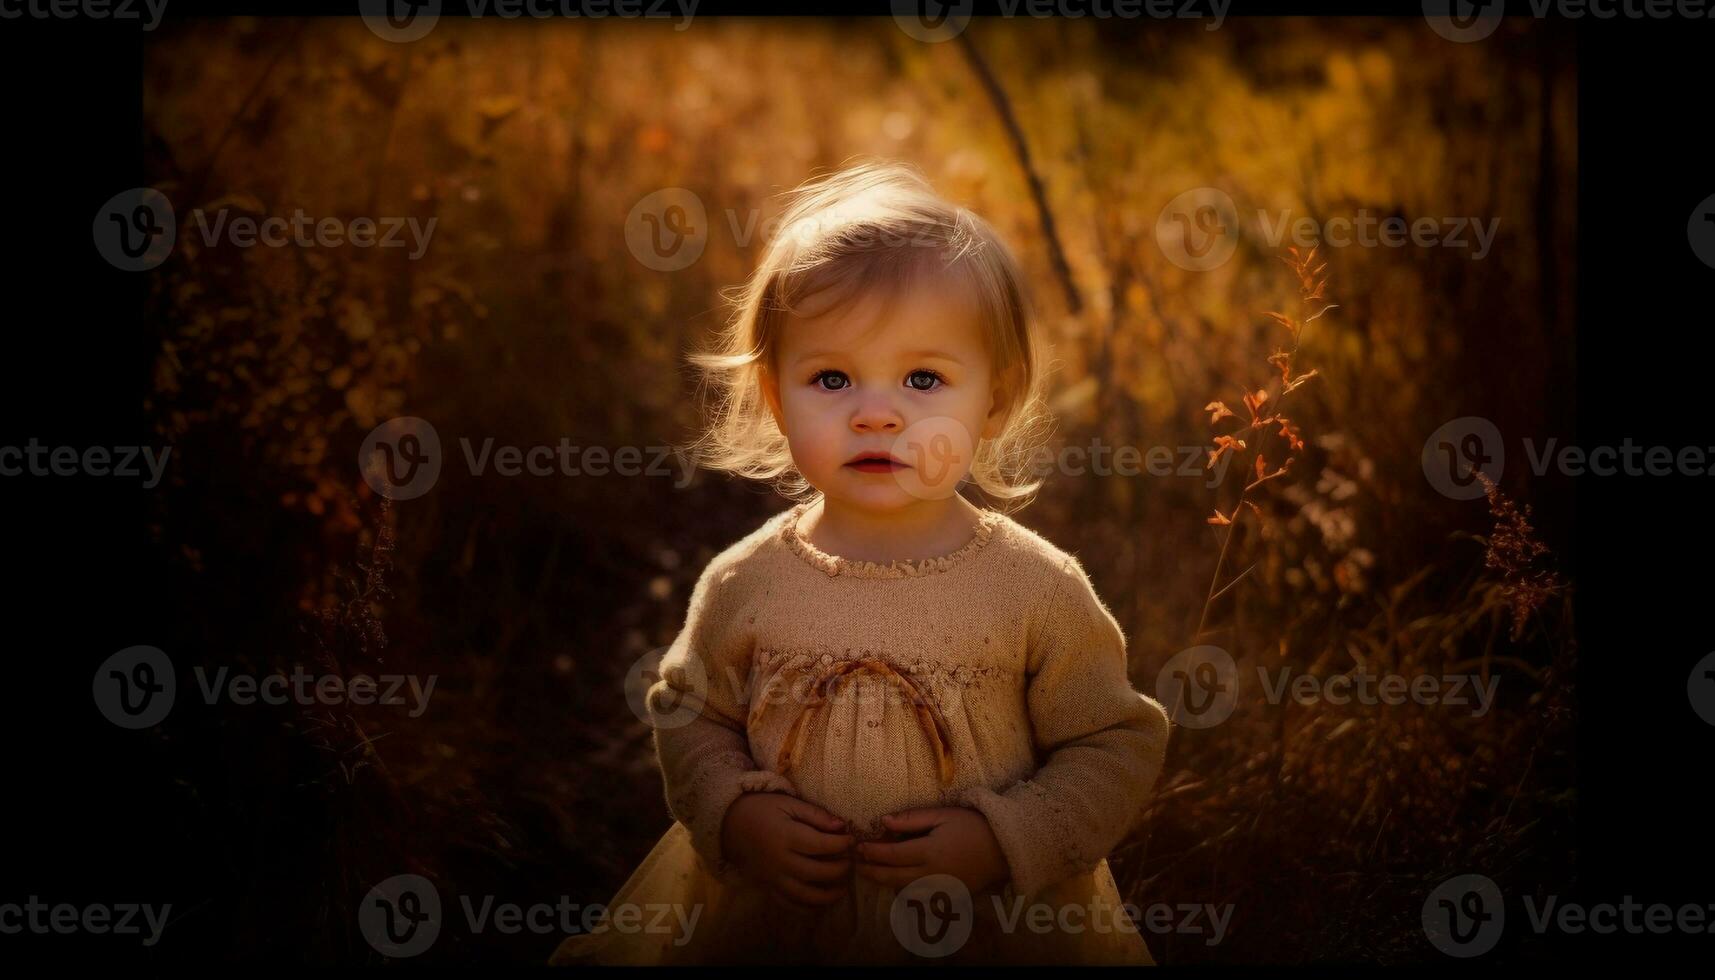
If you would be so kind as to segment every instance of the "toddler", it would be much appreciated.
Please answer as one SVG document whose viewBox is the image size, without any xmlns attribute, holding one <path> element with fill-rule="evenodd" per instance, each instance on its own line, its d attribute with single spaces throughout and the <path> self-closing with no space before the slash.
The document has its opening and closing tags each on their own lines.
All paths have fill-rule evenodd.
<svg viewBox="0 0 1715 980">
<path fill-rule="evenodd" d="M 1016 507 L 1039 488 L 1026 477 L 1043 428 L 1040 366 L 1016 261 L 985 221 L 940 199 L 917 173 L 900 165 L 859 164 L 799 188 L 736 306 L 719 351 L 698 357 L 716 387 L 718 408 L 698 448 L 706 465 L 772 483 L 795 503 L 716 556 L 703 571 L 647 699 L 673 824 L 620 890 L 598 929 L 563 941 L 554 963 L 1153 963 L 1137 924 L 1124 915 L 1106 855 L 1135 828 L 1163 764 L 1170 723 L 1161 705 L 1129 684 L 1125 638 L 1077 559 L 997 510 L 974 505 L 958 490 L 967 485 Z"/>
</svg>

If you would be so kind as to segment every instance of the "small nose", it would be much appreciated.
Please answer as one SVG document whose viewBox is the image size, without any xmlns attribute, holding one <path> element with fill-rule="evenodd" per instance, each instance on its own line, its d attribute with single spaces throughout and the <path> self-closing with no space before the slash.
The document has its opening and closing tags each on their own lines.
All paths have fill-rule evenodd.
<svg viewBox="0 0 1715 980">
<path fill-rule="evenodd" d="M 865 397 L 854 411 L 851 421 L 853 430 L 860 432 L 897 432 L 903 427 L 903 421 L 899 413 L 885 397 L 870 395 Z"/>
</svg>

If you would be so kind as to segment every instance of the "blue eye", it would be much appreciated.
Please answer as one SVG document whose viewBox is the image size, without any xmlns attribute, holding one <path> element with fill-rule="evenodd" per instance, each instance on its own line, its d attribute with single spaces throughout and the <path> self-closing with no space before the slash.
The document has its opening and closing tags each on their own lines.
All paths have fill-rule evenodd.
<svg viewBox="0 0 1715 980">
<path fill-rule="evenodd" d="M 826 369 L 813 376 L 810 383 L 819 386 L 828 391 L 837 391 L 849 386 L 849 380 L 844 373 L 836 370 Z M 822 383 L 830 379 L 836 379 L 839 383 L 832 386 Z"/>
<path fill-rule="evenodd" d="M 911 373 L 906 380 L 907 386 L 919 391 L 932 391 L 939 385 L 945 383 L 945 378 L 937 372 L 929 369 L 921 369 Z"/>
<path fill-rule="evenodd" d="M 907 376 L 906 385 L 916 391 L 929 392 L 946 383 L 945 377 L 932 369 L 918 369 Z M 849 377 L 843 372 L 832 369 L 825 369 L 818 372 L 810 379 L 810 383 L 828 391 L 844 390 L 851 385 Z"/>
</svg>

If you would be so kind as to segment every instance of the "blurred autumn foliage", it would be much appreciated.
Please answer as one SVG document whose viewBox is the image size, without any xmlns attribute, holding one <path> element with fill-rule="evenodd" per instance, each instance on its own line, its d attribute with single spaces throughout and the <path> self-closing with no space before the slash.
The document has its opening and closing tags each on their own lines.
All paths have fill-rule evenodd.
<svg viewBox="0 0 1715 980">
<path fill-rule="evenodd" d="M 1572 864 L 1571 590 L 1547 593 L 1514 625 L 1518 587 L 1484 560 L 1498 514 L 1436 493 L 1419 466 L 1424 438 L 1448 418 L 1480 414 L 1509 434 L 1556 434 L 1572 425 L 1575 106 L 1570 35 L 1551 22 L 1511 19 L 1482 44 L 1450 44 L 1419 20 L 1139 22 L 978 20 L 954 43 L 915 42 L 890 21 L 738 20 L 439 23 L 421 42 L 387 44 L 352 19 L 176 21 L 150 36 L 145 63 L 149 182 L 176 204 L 179 246 L 153 277 L 148 320 L 157 350 L 148 412 L 176 462 L 151 522 L 182 604 L 170 650 L 182 663 L 438 675 L 430 709 L 186 711 L 161 749 L 183 792 L 185 845 L 216 856 L 203 872 L 213 901 L 189 921 L 228 957 L 325 963 L 376 958 L 355 929 L 355 905 L 373 882 L 408 871 L 430 876 L 443 894 L 605 902 L 668 821 L 646 727 L 625 708 L 625 670 L 676 635 L 690 588 L 708 558 L 784 505 L 765 490 L 704 474 L 622 478 L 472 475 L 458 439 L 509 445 L 683 445 L 701 416 L 685 354 L 707 343 L 722 314 L 718 292 L 748 274 L 781 192 L 858 154 L 907 160 L 1001 229 L 1024 261 L 1055 364 L 1056 444 L 1188 448 L 1194 462 L 1171 477 L 1058 472 L 1019 519 L 1080 556 L 1128 635 L 1137 688 L 1152 694 L 1160 666 L 1192 642 L 1218 642 L 1246 669 L 1498 676 L 1497 706 L 1481 718 L 1451 707 L 1269 704 L 1252 688 L 1226 725 L 1176 731 L 1157 804 L 1112 862 L 1134 901 L 1234 903 L 1226 942 L 1176 934 L 1149 939 L 1161 961 L 1427 960 L 1421 898 L 1448 875 L 1484 871 L 1509 888 L 1563 887 Z M 1493 248 L 1323 246 L 1316 256 L 1340 299 L 1284 365 L 1277 311 L 1300 309 L 1287 241 L 1268 241 L 1255 214 L 1496 220 Z M 1252 491 L 1240 527 L 1234 490 L 1218 497 L 1202 464 L 1213 439 L 1210 398 L 1240 404 L 1277 370 L 1276 390 L 1315 366 L 1274 438 L 1294 442 L 1291 471 Z M 427 250 L 208 244 L 197 234 L 192 213 L 435 220 Z M 432 493 L 385 507 L 358 475 L 357 449 L 374 425 L 401 414 L 434 423 L 447 461 Z M 707 206 L 706 250 L 687 269 L 655 272 L 628 252 L 623 227 L 633 203 L 671 186 L 689 189 Z M 1157 216 L 1177 194 L 1212 186 L 1240 212 L 1233 258 L 1205 272 L 1172 263 L 1156 243 Z M 1535 508 L 1533 533 L 1570 570 L 1571 486 L 1515 465 L 1502 485 Z M 426 960 L 544 960 L 558 937 L 446 931 Z M 1219 556 L 1245 579 L 1209 604 Z"/>
</svg>

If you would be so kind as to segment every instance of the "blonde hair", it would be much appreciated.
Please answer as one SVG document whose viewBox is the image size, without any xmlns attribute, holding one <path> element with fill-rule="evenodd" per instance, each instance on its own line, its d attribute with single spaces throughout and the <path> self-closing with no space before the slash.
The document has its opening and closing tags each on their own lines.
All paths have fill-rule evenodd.
<svg viewBox="0 0 1715 980">
<path fill-rule="evenodd" d="M 1032 478 L 1033 458 L 1045 442 L 1049 420 L 1042 401 L 1043 369 L 1017 261 L 989 224 L 972 212 L 940 198 L 918 171 L 898 163 L 861 163 L 804 183 L 791 193 L 777 233 L 765 247 L 758 267 L 743 285 L 723 293 L 732 310 L 714 351 L 690 355 L 703 374 L 703 390 L 715 389 L 708 425 L 690 448 L 699 465 L 773 483 L 780 493 L 795 500 L 815 493 L 793 463 L 788 442 L 769 411 L 762 390 L 764 372 L 771 371 L 783 324 L 807 298 L 825 295 L 837 305 L 879 286 L 890 300 L 922 274 L 935 272 L 963 280 L 974 294 L 995 376 L 1005 393 L 1005 420 L 1001 433 L 979 443 L 969 478 L 983 494 L 999 499 L 1007 511 L 1025 505 L 1043 482 Z"/>
</svg>

